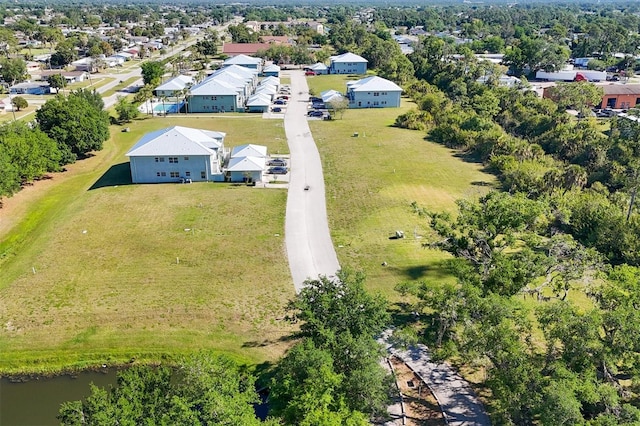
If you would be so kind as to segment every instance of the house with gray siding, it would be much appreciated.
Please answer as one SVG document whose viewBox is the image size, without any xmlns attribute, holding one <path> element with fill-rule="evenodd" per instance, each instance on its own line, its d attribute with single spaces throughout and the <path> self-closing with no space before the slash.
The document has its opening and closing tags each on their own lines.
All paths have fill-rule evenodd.
<svg viewBox="0 0 640 426">
<path fill-rule="evenodd" d="M 130 161 L 131 174 L 133 183 L 165 183 L 185 181 L 224 181 L 224 174 L 222 170 L 222 164 L 224 156 L 224 142 L 226 133 L 178 126 L 174 126 L 145 134 L 126 154 Z"/>
<path fill-rule="evenodd" d="M 193 77 L 186 75 L 178 75 L 155 88 L 154 92 L 155 96 L 160 97 L 173 97 L 181 95 L 186 88 L 190 86 L 194 83 Z"/>
<path fill-rule="evenodd" d="M 188 96 L 189 113 L 235 112 L 244 109 L 244 100 L 242 94 L 243 88 L 235 87 L 227 83 L 217 81 L 212 78 L 192 87 Z"/>
<path fill-rule="evenodd" d="M 331 57 L 330 59 L 329 74 L 366 74 L 368 61 L 364 58 L 358 55 L 348 52 L 343 54 Z"/>
<path fill-rule="evenodd" d="M 261 58 L 257 58 L 242 54 L 226 59 L 222 65 L 223 68 L 232 65 L 236 65 L 255 70 L 259 73 L 263 72 L 262 71 L 263 60 Z"/>
<path fill-rule="evenodd" d="M 350 108 L 376 108 L 399 107 L 401 95 L 403 89 L 391 81 L 382 78 L 377 76 L 371 76 L 360 80 L 347 82 L 347 96 Z"/>
</svg>

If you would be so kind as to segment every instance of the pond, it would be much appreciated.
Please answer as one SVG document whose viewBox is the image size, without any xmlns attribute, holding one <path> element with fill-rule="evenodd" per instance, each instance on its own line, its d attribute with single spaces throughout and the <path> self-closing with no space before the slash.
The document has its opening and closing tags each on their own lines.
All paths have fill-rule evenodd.
<svg viewBox="0 0 640 426">
<path fill-rule="evenodd" d="M 21 382 L 13 382 L 5 378 L 0 378 L 0 425 L 7 426 L 47 426 L 60 424 L 56 417 L 62 402 L 83 399 L 90 394 L 89 386 L 91 382 L 100 387 L 106 387 L 116 384 L 116 369 L 105 369 L 100 371 L 89 371 L 81 372 L 74 376 L 64 375 Z"/>
</svg>

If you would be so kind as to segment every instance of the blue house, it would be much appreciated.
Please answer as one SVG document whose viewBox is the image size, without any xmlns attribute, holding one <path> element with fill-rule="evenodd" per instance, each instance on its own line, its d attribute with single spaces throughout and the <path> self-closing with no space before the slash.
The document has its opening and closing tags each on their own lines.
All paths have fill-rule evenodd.
<svg viewBox="0 0 640 426">
<path fill-rule="evenodd" d="M 403 89 L 391 81 L 382 78 L 377 76 L 371 76 L 360 80 L 347 82 L 347 96 L 350 108 L 375 108 L 400 107 L 400 100 Z"/>
<path fill-rule="evenodd" d="M 178 96 L 183 94 L 183 90 L 194 83 L 193 77 L 186 75 L 179 75 L 158 86 L 154 91 L 155 96 L 162 97 L 173 97 Z"/>
<path fill-rule="evenodd" d="M 279 76 L 281 69 L 278 65 L 272 64 L 265 67 L 262 72 L 262 75 L 266 77 L 271 77 L 269 76 L 275 77 L 279 77 Z"/>
<path fill-rule="evenodd" d="M 236 65 L 255 70 L 259 73 L 263 72 L 262 71 L 262 67 L 263 61 L 261 58 L 257 58 L 242 54 L 234 56 L 224 61 L 222 65 L 223 68 L 232 65 Z"/>
<path fill-rule="evenodd" d="M 48 82 L 26 82 L 22 83 L 16 84 L 9 88 L 9 93 L 13 95 L 39 95 L 50 94 L 51 92 L 50 86 Z"/>
<path fill-rule="evenodd" d="M 332 56 L 330 59 L 329 74 L 366 74 L 368 61 L 362 57 L 352 53 L 348 52 L 337 56 Z"/>
<path fill-rule="evenodd" d="M 227 83 L 213 80 L 207 80 L 191 88 L 188 98 L 188 108 L 191 113 L 233 112 L 239 111 L 244 109 L 243 88 L 235 87 Z"/>
<path fill-rule="evenodd" d="M 221 132 L 174 126 L 145 134 L 126 154 L 130 160 L 132 183 L 157 183 L 178 182 L 187 180 L 198 181 L 224 181 L 224 174 L 221 167 L 224 157 L 224 139 L 226 134 Z"/>
</svg>

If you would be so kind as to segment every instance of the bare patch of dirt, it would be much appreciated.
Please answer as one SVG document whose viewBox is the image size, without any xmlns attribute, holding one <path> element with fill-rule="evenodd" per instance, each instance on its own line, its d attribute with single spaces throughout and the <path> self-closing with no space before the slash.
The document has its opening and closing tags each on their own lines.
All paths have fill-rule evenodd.
<svg viewBox="0 0 640 426">
<path fill-rule="evenodd" d="M 442 426 L 446 425 L 444 418 L 437 401 L 427 386 L 421 380 L 418 376 L 414 374 L 404 362 L 395 357 L 391 357 L 390 360 L 395 371 L 399 388 L 404 398 L 405 410 L 407 417 L 407 425 L 420 426 Z"/>
</svg>

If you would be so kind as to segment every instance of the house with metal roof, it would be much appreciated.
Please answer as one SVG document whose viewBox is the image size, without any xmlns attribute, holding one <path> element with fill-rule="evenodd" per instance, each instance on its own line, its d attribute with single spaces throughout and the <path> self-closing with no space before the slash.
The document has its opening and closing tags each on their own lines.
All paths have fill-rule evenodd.
<svg viewBox="0 0 640 426">
<path fill-rule="evenodd" d="M 269 65 L 263 68 L 262 73 L 263 76 L 267 77 L 271 76 L 275 77 L 279 77 L 279 76 L 281 69 L 278 65 L 272 64 Z"/>
<path fill-rule="evenodd" d="M 226 133 L 178 126 L 174 126 L 145 134 L 126 154 L 130 161 L 131 174 L 133 183 L 162 183 L 186 181 L 224 181 L 224 175 L 221 168 L 224 156 L 224 141 Z"/>
<path fill-rule="evenodd" d="M 262 93 L 256 93 L 248 98 L 246 105 L 247 112 L 268 112 L 270 104 L 271 104 L 272 96 L 268 94 Z"/>
<path fill-rule="evenodd" d="M 193 77 L 186 75 L 179 75 L 174 77 L 157 87 L 154 91 L 154 95 L 160 97 L 174 97 L 182 94 L 182 93 L 186 88 L 191 86 L 195 82 Z"/>
<path fill-rule="evenodd" d="M 375 108 L 396 107 L 400 107 L 400 100 L 403 89 L 391 81 L 385 79 L 377 76 L 371 76 L 360 80 L 347 82 L 347 96 L 350 108 Z"/>
<path fill-rule="evenodd" d="M 317 63 L 312 65 L 308 67 L 310 69 L 316 73 L 316 74 L 321 75 L 328 74 L 329 70 L 329 68 L 324 64 L 319 62 Z"/>
<path fill-rule="evenodd" d="M 231 158 L 226 169 L 227 180 L 231 182 L 262 182 L 262 175 L 265 169 L 266 159 L 262 157 L 252 157 L 239 157 Z"/>
<path fill-rule="evenodd" d="M 243 157 L 252 157 L 267 158 L 267 148 L 266 146 L 251 144 L 246 144 L 244 145 L 237 146 L 232 149 L 230 157 L 232 158 Z"/>
<path fill-rule="evenodd" d="M 364 58 L 358 55 L 348 52 L 343 54 L 331 57 L 330 59 L 329 74 L 366 74 L 368 61 Z"/>
<path fill-rule="evenodd" d="M 229 58 L 223 62 L 222 66 L 223 68 L 232 65 L 236 65 L 255 70 L 259 73 L 262 72 L 262 68 L 263 60 L 260 58 L 252 57 L 244 54 L 240 54 Z"/>
</svg>

